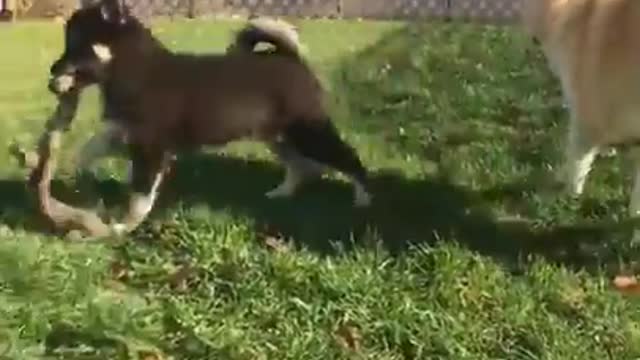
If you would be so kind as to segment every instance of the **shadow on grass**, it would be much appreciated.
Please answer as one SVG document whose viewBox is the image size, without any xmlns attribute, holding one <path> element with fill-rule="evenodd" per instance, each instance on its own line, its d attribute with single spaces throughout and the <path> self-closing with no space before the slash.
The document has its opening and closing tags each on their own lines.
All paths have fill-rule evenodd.
<svg viewBox="0 0 640 360">
<path fill-rule="evenodd" d="M 480 253 L 496 257 L 513 264 L 531 254 L 541 255 L 550 261 L 578 267 L 589 267 L 605 261 L 617 261 L 619 256 L 603 245 L 610 239 L 611 232 L 619 229 L 612 225 L 585 224 L 538 228 L 530 223 L 495 219 L 485 207 L 481 194 L 453 185 L 443 178 L 409 179 L 402 174 L 386 173 L 373 173 L 371 184 L 374 201 L 369 209 L 357 209 L 352 206 L 352 188 L 348 183 L 327 179 L 309 183 L 292 199 L 269 200 L 263 195 L 282 179 L 283 171 L 271 162 L 205 155 L 201 154 L 182 158 L 176 165 L 174 174 L 167 182 L 160 205 L 165 208 L 176 200 L 189 204 L 206 204 L 213 210 L 223 210 L 235 215 L 249 216 L 255 220 L 256 231 L 279 234 L 311 250 L 330 255 L 335 249 L 331 242 L 338 242 L 346 251 L 353 245 L 352 239 L 363 242 L 355 245 L 374 246 L 369 240 L 382 240 L 382 246 L 393 254 L 401 253 L 413 244 L 433 244 L 441 240 L 445 241 L 454 240 Z"/>
<path fill-rule="evenodd" d="M 256 231 L 279 235 L 292 239 L 296 244 L 326 255 L 334 254 L 336 243 L 343 250 L 349 250 L 352 245 L 367 246 L 382 246 L 393 254 L 399 254 L 413 244 L 433 244 L 438 242 L 454 240 L 474 251 L 512 263 L 530 254 L 540 255 L 551 261 L 579 267 L 588 267 L 607 260 L 616 261 L 617 257 L 608 248 L 597 246 L 607 241 L 615 227 L 590 224 L 541 228 L 523 222 L 495 220 L 483 204 L 482 195 L 451 184 L 444 178 L 409 179 L 402 174 L 388 173 L 372 173 L 371 185 L 374 201 L 369 209 L 357 209 L 352 206 L 352 188 L 349 183 L 330 179 L 324 179 L 309 183 L 293 198 L 272 200 L 265 197 L 264 193 L 280 182 L 284 171 L 276 164 L 268 161 L 250 160 L 207 154 L 191 154 L 180 159 L 165 184 L 154 215 L 170 210 L 177 201 L 189 206 L 206 204 L 213 211 L 222 210 L 233 215 L 247 216 L 255 220 Z M 27 192 L 22 181 L 0 181 L 0 195 L 3 199 L 0 211 L 4 223 L 12 227 L 18 226 L 41 232 L 44 224 L 37 219 L 32 197 Z M 99 190 L 109 206 L 123 201 L 126 189 L 124 185 L 113 181 L 100 181 Z M 62 200 L 77 202 L 79 197 L 61 182 L 55 182 L 54 191 Z M 383 241 L 379 245 L 372 241 Z"/>
<path fill-rule="evenodd" d="M 26 181 L 15 179 L 0 180 L 0 223 L 14 229 L 19 228 L 29 231 L 52 234 L 52 230 L 44 219 L 38 216 L 38 209 L 35 191 L 28 188 Z M 101 181 L 93 193 L 83 191 L 87 189 L 78 188 L 76 183 L 57 179 L 51 182 L 51 189 L 53 196 L 67 203 L 79 206 L 95 203 L 95 191 L 105 196 L 105 205 L 113 205 L 126 200 L 126 188 L 116 181 Z"/>
<path fill-rule="evenodd" d="M 34 218 L 37 208 L 33 198 L 26 186 L 26 182 L 18 180 L 0 180 L 0 219 L 2 223 L 11 228 L 22 228 L 35 231 L 42 231 L 43 223 Z"/>
</svg>

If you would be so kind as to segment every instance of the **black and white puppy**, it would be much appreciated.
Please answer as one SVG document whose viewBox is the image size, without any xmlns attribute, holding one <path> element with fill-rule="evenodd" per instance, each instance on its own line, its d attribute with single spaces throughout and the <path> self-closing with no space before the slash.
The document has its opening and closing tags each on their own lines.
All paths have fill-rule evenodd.
<svg viewBox="0 0 640 360">
<path fill-rule="evenodd" d="M 287 170 L 283 183 L 267 194 L 271 197 L 292 195 L 301 183 L 310 176 L 318 176 L 328 167 L 343 173 L 354 182 L 355 206 L 368 206 L 371 200 L 367 188 L 367 172 L 353 148 L 342 140 L 324 105 L 324 92 L 317 78 L 300 54 L 295 42 L 274 32 L 263 32 L 261 36 L 272 41 L 277 50 L 268 55 L 231 49 L 225 54 L 201 54 L 175 53 L 166 48 L 143 24 L 130 14 L 127 6 L 119 0 L 105 0 L 95 5 L 76 11 L 66 24 L 64 53 L 51 67 L 50 91 L 58 94 L 77 90 L 92 84 L 98 84 L 105 106 L 105 115 L 113 136 L 104 139 L 119 139 L 127 145 L 132 165 L 129 212 L 123 223 L 116 226 L 118 232 L 130 231 L 139 225 L 151 210 L 170 157 L 180 150 L 198 148 L 205 145 L 220 146 L 236 140 L 250 139 L 266 143 L 284 164 Z M 260 34 L 259 28 L 255 27 L 246 34 Z"/>
</svg>

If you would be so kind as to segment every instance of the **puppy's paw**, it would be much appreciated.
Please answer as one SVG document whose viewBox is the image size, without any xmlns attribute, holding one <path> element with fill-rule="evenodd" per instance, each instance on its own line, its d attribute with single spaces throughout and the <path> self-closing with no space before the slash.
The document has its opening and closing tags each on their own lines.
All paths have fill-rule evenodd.
<svg viewBox="0 0 640 360">
<path fill-rule="evenodd" d="M 355 193 L 354 206 L 358 208 L 363 208 L 368 207 L 371 205 L 372 201 L 372 197 L 368 192 L 363 189 L 359 187 L 357 187 Z"/>
<path fill-rule="evenodd" d="M 294 192 L 290 189 L 279 187 L 265 193 L 265 196 L 270 199 L 281 198 L 287 198 L 292 196 Z"/>
<path fill-rule="evenodd" d="M 128 232 L 128 228 L 126 224 L 120 223 L 116 223 L 112 225 L 111 226 L 111 230 L 113 234 L 114 235 L 118 237 L 125 236 Z"/>
</svg>

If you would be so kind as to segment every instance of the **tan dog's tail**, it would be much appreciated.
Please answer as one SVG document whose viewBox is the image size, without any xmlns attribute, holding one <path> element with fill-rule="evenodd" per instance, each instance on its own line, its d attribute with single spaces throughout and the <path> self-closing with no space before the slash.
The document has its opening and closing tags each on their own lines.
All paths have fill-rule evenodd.
<svg viewBox="0 0 640 360">
<path fill-rule="evenodd" d="M 250 52 L 254 51 L 256 45 L 262 42 L 269 43 L 275 47 L 275 52 L 288 56 L 297 58 L 301 58 L 301 45 L 299 41 L 297 30 L 294 26 L 281 20 L 266 18 L 257 18 L 249 21 L 248 24 L 235 34 L 235 38 L 233 42 L 227 49 L 228 52 L 241 51 Z"/>
</svg>

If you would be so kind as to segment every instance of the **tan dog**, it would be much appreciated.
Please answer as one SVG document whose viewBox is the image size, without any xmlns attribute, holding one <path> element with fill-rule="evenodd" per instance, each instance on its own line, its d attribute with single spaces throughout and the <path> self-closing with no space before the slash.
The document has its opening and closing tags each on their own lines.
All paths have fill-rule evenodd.
<svg viewBox="0 0 640 360">
<path fill-rule="evenodd" d="M 597 154 L 608 147 L 620 145 L 632 145 L 640 141 L 640 0 L 524 0 L 522 19 L 526 30 L 542 47 L 551 69 L 560 80 L 564 96 L 570 110 L 570 121 L 565 163 L 560 174 L 571 192 L 577 196 L 582 194 L 585 181 Z M 635 148 L 632 152 L 636 166 L 635 182 L 630 201 L 631 216 L 640 215 L 640 151 Z"/>
</svg>

